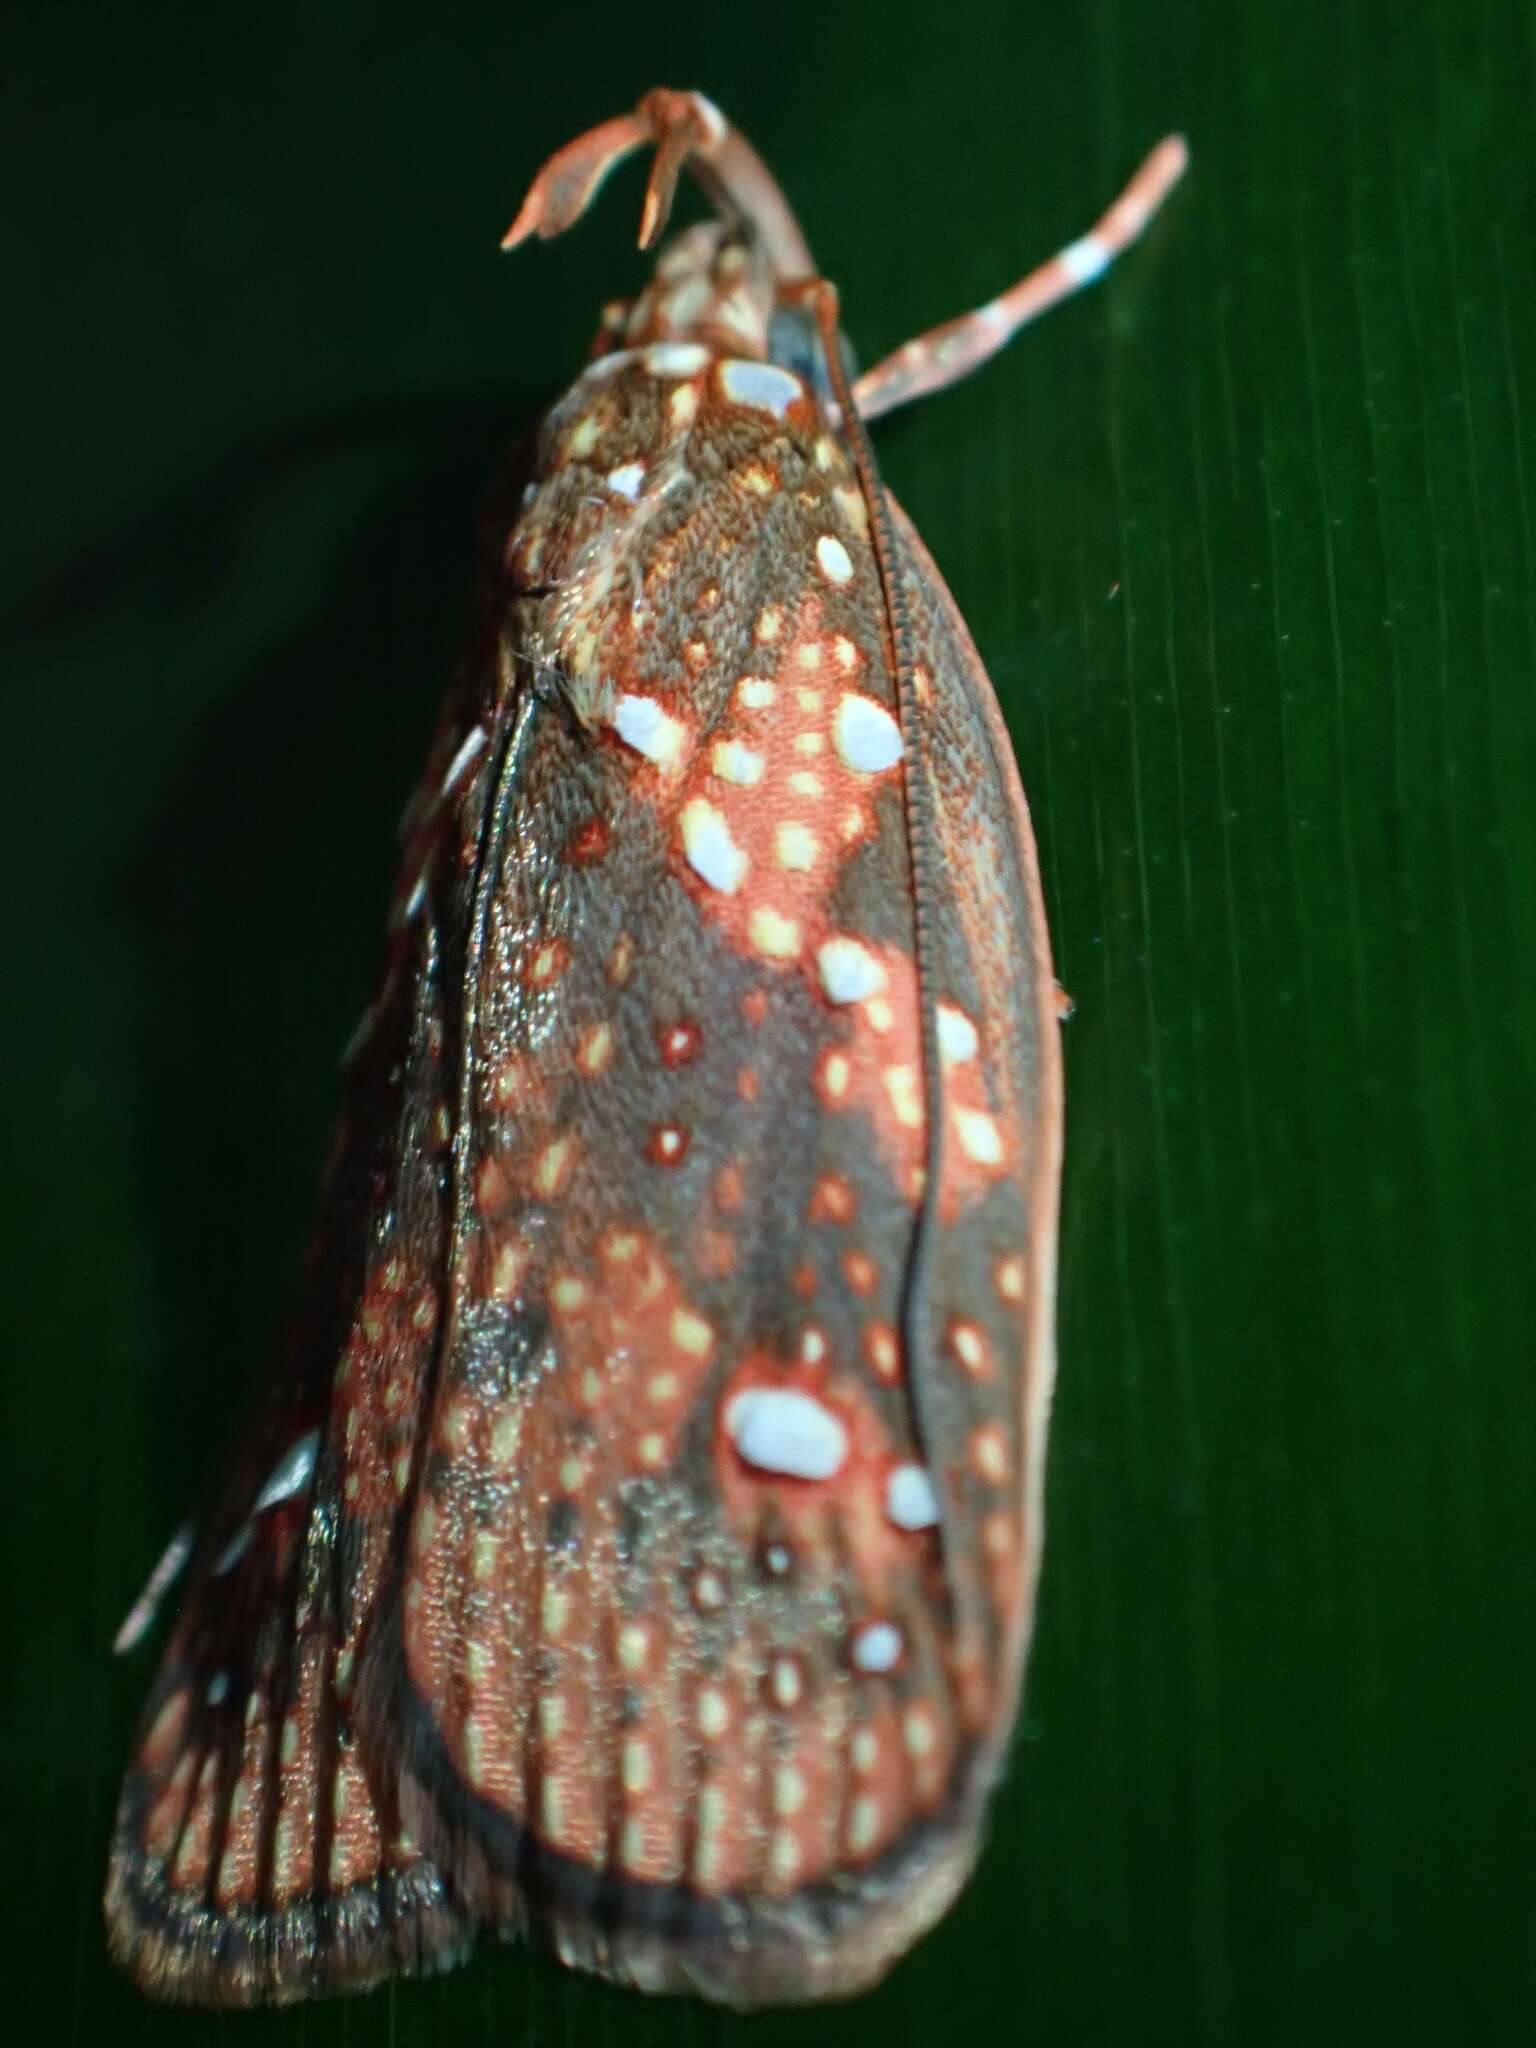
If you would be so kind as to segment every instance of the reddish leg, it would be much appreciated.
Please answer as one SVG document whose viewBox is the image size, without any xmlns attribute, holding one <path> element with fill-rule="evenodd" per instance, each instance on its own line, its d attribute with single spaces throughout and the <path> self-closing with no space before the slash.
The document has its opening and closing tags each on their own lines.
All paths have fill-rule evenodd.
<svg viewBox="0 0 1536 2048">
<path fill-rule="evenodd" d="M 985 306 L 958 317 L 909 342 L 859 378 L 852 390 L 860 415 L 867 421 L 918 397 L 943 388 L 969 374 L 1007 344 L 1021 328 L 1100 275 L 1123 249 L 1136 239 L 1187 166 L 1188 152 L 1182 136 L 1170 136 L 1158 144 L 1095 227 Z"/>
</svg>

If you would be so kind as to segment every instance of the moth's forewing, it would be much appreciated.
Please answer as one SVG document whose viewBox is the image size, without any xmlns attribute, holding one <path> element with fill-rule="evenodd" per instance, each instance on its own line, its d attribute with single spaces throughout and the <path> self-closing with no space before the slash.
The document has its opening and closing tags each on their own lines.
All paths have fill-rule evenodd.
<svg viewBox="0 0 1536 2048">
<path fill-rule="evenodd" d="M 622 1979 L 747 2003 L 835 1994 L 869 1980 L 944 1908 L 974 1856 L 981 1805 L 1011 1721 L 1035 1566 L 1060 1116 L 1052 987 L 1029 831 L 988 685 L 944 586 L 904 525 L 901 546 L 921 660 L 922 748 L 900 734 L 885 605 L 857 480 L 809 392 L 789 378 L 744 400 L 702 350 L 660 350 L 604 361 L 548 419 L 536 451 L 533 495 L 509 534 L 506 630 L 482 718 L 506 743 L 482 853 L 462 1005 L 468 1052 L 457 1121 L 443 1347 L 397 1595 L 367 1654 L 362 1717 L 372 1759 L 473 1916 L 542 1933 L 569 1959 Z M 939 1004 L 946 1137 L 926 1292 L 906 1300 L 924 1154 L 921 1036 L 903 776 L 930 773 L 938 806 L 940 898 L 927 996 Z"/>
<path fill-rule="evenodd" d="M 392 1547 L 413 1474 L 447 1276 L 449 1162 L 467 890 L 458 841 L 443 846 L 441 821 L 428 817 L 413 830 L 383 982 L 351 1063 L 344 1118 L 327 1178 L 322 1220 L 284 1360 L 203 1521 L 184 1600 L 140 1724 L 114 1827 L 106 1903 L 111 1948 L 152 1995 L 210 2005 L 287 2000 L 453 1959 L 467 1938 L 438 1873 L 402 1834 L 395 1785 L 377 1773 L 359 1740 L 354 1709 L 357 1668 L 382 1602 L 394 1599 Z"/>
</svg>

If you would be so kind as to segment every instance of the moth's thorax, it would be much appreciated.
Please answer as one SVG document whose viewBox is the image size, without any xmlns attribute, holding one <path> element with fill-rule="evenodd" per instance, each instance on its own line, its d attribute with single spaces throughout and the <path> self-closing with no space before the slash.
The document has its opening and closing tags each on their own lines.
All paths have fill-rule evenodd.
<svg viewBox="0 0 1536 2048">
<path fill-rule="evenodd" d="M 634 301 L 607 309 L 604 318 L 606 339 L 628 347 L 664 341 L 696 341 L 716 351 L 759 359 L 766 357 L 775 292 L 771 269 L 760 247 L 717 221 L 692 226 L 671 238 L 663 250 L 652 281 Z"/>
</svg>

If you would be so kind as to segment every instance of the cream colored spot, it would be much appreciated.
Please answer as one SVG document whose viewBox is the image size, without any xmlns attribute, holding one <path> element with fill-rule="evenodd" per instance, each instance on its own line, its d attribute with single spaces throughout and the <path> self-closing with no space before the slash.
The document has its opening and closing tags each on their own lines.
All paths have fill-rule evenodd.
<svg viewBox="0 0 1536 2048">
<path fill-rule="evenodd" d="M 840 667 L 846 672 L 851 672 L 857 667 L 859 659 L 858 651 L 853 642 L 843 635 L 837 635 L 832 644 L 834 656 Z"/>
<path fill-rule="evenodd" d="M 995 1120 L 988 1113 L 957 1107 L 954 1112 L 954 1121 L 961 1148 L 970 1159 L 981 1165 L 996 1166 L 1002 1162 L 1003 1146 Z"/>
<path fill-rule="evenodd" d="M 559 1472 L 560 1483 L 566 1494 L 575 1494 L 579 1492 L 586 1478 L 586 1470 L 584 1462 L 581 1457 L 572 1455 L 562 1460 Z"/>
<path fill-rule="evenodd" d="M 631 1816 L 625 1820 L 621 1830 L 620 1843 L 620 1854 L 625 1866 L 632 1871 L 640 1870 L 646 1862 L 646 1842 L 644 1826 L 638 1818 Z"/>
<path fill-rule="evenodd" d="M 776 701 L 778 687 L 771 681 L 762 678 L 748 677 L 738 683 L 736 695 L 745 708 L 755 710 L 768 708 Z"/>
<path fill-rule="evenodd" d="M 784 1709 L 792 1708 L 800 1701 L 803 1688 L 799 1665 L 793 1657 L 779 1654 L 772 1661 L 769 1673 L 769 1692 L 775 1704 Z"/>
<path fill-rule="evenodd" d="M 725 1605 L 727 1597 L 726 1581 L 720 1572 L 710 1567 L 706 1567 L 697 1573 L 693 1581 L 692 1594 L 695 1603 L 703 1612 L 717 1612 Z"/>
<path fill-rule="evenodd" d="M 539 1156 L 534 1173 L 534 1183 L 538 1192 L 546 1197 L 555 1196 L 564 1185 L 574 1163 L 574 1141 L 568 1136 L 561 1136 L 545 1146 Z"/>
<path fill-rule="evenodd" d="M 972 1463 L 978 1474 L 990 1484 L 1002 1484 L 1007 1477 L 1008 1465 L 1007 1447 L 1001 1431 L 993 1424 L 976 1431 L 972 1436 L 970 1446 Z"/>
<path fill-rule="evenodd" d="M 797 956 L 802 942 L 799 924 L 769 907 L 761 906 L 752 911 L 749 921 L 749 935 L 754 948 L 764 956 L 777 959 L 788 959 Z"/>
<path fill-rule="evenodd" d="M 637 1446 L 637 1455 L 641 1464 L 647 1468 L 654 1469 L 663 1463 L 665 1455 L 665 1440 L 659 1433 L 649 1432 L 641 1437 Z"/>
<path fill-rule="evenodd" d="M 868 1795 L 860 1795 L 852 1802 L 847 1827 L 847 1844 L 850 1851 L 857 1854 L 867 1851 L 876 1841 L 880 1828 L 880 1809 L 876 1800 Z"/>
<path fill-rule="evenodd" d="M 823 785 L 819 777 L 810 771 L 798 770 L 791 773 L 787 779 L 787 785 L 792 794 L 811 800 L 818 800 L 823 792 Z"/>
<path fill-rule="evenodd" d="M 839 485 L 834 487 L 833 496 L 837 507 L 854 531 L 862 537 L 868 533 L 868 516 L 862 493 L 855 487 Z"/>
<path fill-rule="evenodd" d="M 825 1357 L 827 1348 L 824 1334 L 815 1324 L 805 1326 L 799 1341 L 799 1353 L 802 1361 L 808 1364 L 818 1364 Z"/>
<path fill-rule="evenodd" d="M 774 1834 L 771 1850 L 771 1865 L 774 1876 L 783 1882 L 791 1879 L 800 1867 L 801 1859 L 800 1848 L 793 1834 L 783 1829 Z"/>
<path fill-rule="evenodd" d="M 797 735 L 794 742 L 796 752 L 805 756 L 814 756 L 824 752 L 825 740 L 823 735 L 816 731 L 807 731 Z"/>
<path fill-rule="evenodd" d="M 545 1635 L 551 1639 L 558 1639 L 565 1629 L 569 1616 L 569 1599 L 560 1586 L 550 1585 L 545 1588 L 541 1604 L 541 1624 Z"/>
<path fill-rule="evenodd" d="M 949 1348 L 959 1364 L 971 1375 L 979 1377 L 988 1373 L 990 1362 L 984 1331 L 972 1321 L 956 1321 L 951 1323 L 948 1333 Z"/>
<path fill-rule="evenodd" d="M 854 1734 L 851 1747 L 852 1759 L 855 1770 L 862 1775 L 867 1775 L 875 1771 L 879 1758 L 879 1741 L 874 1732 L 867 1727 L 859 1727 Z"/>
<path fill-rule="evenodd" d="M 821 667 L 822 651 L 820 644 L 814 640 L 802 644 L 795 650 L 795 659 L 799 668 L 808 672 L 815 672 Z"/>
<path fill-rule="evenodd" d="M 827 580 L 835 585 L 845 584 L 851 579 L 853 572 L 852 562 L 842 542 L 832 535 L 822 535 L 816 543 L 816 556 L 818 567 Z"/>
<path fill-rule="evenodd" d="M 1002 1298 L 1011 1302 L 1019 1302 L 1024 1298 L 1026 1281 L 1025 1264 L 1021 1257 L 1011 1256 L 998 1261 L 994 1274 L 997 1291 Z"/>
<path fill-rule="evenodd" d="M 521 1415 L 519 1411 L 508 1408 L 499 1415 L 491 1433 L 490 1444 L 491 1461 L 494 1466 L 503 1469 L 515 1462 L 521 1444 Z"/>
<path fill-rule="evenodd" d="M 763 495 L 771 494 L 775 487 L 774 480 L 769 471 L 760 464 L 750 463 L 741 468 L 736 474 L 736 482 L 739 488 L 752 494 Z"/>
<path fill-rule="evenodd" d="M 773 1781 L 773 1804 L 775 1813 L 784 1818 L 792 1817 L 803 1808 L 806 1796 L 806 1786 L 803 1773 L 792 1764 L 784 1764 L 775 1769 Z"/>
<path fill-rule="evenodd" d="M 651 1401 L 663 1404 L 676 1398 L 680 1388 L 679 1376 L 674 1372 L 667 1371 L 651 1377 L 648 1387 L 648 1394 Z"/>
<path fill-rule="evenodd" d="M 563 1828 L 563 1800 L 559 1782 L 554 1776 L 546 1776 L 543 1782 L 541 1797 L 541 1810 L 544 1832 L 553 1840 L 558 1840 Z"/>
<path fill-rule="evenodd" d="M 463 1725 L 463 1743 L 466 1772 L 473 1783 L 482 1783 L 485 1775 L 485 1744 L 482 1724 L 476 1716 L 469 1716 Z M 336 1788 L 339 1797 L 341 1792 L 343 1780 L 338 1778 Z"/>
<path fill-rule="evenodd" d="M 624 1742 L 622 1750 L 621 1775 L 624 1789 L 633 1796 L 647 1791 L 651 1781 L 651 1757 L 648 1745 L 639 1739 L 632 1738 Z"/>
<path fill-rule="evenodd" d="M 586 1285 L 578 1276 L 562 1273 L 555 1278 L 551 1291 L 551 1297 L 554 1304 L 561 1312 L 571 1313 L 581 1308 L 586 1298 Z"/>
<path fill-rule="evenodd" d="M 889 1032 L 894 1022 L 894 1012 L 890 1003 L 883 997 L 871 997 L 865 1005 L 865 1016 L 872 1029 L 879 1033 L 884 1034 Z"/>
<path fill-rule="evenodd" d="M 735 894 L 745 878 L 749 865 L 748 856 L 733 838 L 724 814 L 706 799 L 695 797 L 684 806 L 680 821 L 685 857 L 690 867 L 711 888 L 725 895 Z"/>
<path fill-rule="evenodd" d="M 712 771 L 723 780 L 738 786 L 753 786 L 762 780 L 765 764 L 763 755 L 733 740 L 715 742 L 711 758 Z"/>
<path fill-rule="evenodd" d="M 888 1096 L 898 1123 L 909 1129 L 921 1128 L 923 1120 L 923 1100 L 915 1069 L 907 1064 L 888 1068 L 884 1077 Z"/>
<path fill-rule="evenodd" d="M 577 423 L 567 439 L 566 452 L 568 457 L 578 459 L 586 457 L 596 445 L 601 429 L 597 415 L 587 414 Z"/>
<path fill-rule="evenodd" d="M 851 1069 L 847 1057 L 840 1052 L 832 1052 L 826 1058 L 823 1065 L 821 1079 L 826 1094 L 837 1101 L 846 1095 L 851 1080 Z"/>
<path fill-rule="evenodd" d="M 566 1720 L 565 1703 L 558 1693 L 546 1693 L 539 1699 L 538 1714 L 540 1734 L 546 1742 L 553 1742 L 562 1733 Z"/>
<path fill-rule="evenodd" d="M 635 1674 L 643 1671 L 649 1652 L 649 1632 L 643 1625 L 636 1623 L 627 1623 L 621 1626 L 618 1635 L 618 1652 L 621 1665 L 626 1672 Z"/>
<path fill-rule="evenodd" d="M 935 1748 L 937 1739 L 931 1715 L 924 1706 L 915 1706 L 908 1709 L 903 1719 L 903 1734 L 907 1751 L 915 1758 L 921 1758 L 930 1754 Z"/>
<path fill-rule="evenodd" d="M 830 437 L 822 436 L 817 442 L 815 450 L 815 461 L 818 468 L 825 471 L 831 468 L 835 459 L 835 447 Z"/>
<path fill-rule="evenodd" d="M 870 1326 L 866 1335 L 866 1344 L 871 1363 L 880 1377 L 888 1381 L 894 1379 L 898 1373 L 900 1361 L 899 1345 L 894 1331 L 888 1324 L 878 1323 Z"/>
<path fill-rule="evenodd" d="M 688 1310 L 678 1309 L 673 1314 L 670 1327 L 672 1339 L 679 1349 L 691 1356 L 701 1358 L 707 1355 L 713 1341 L 713 1329 L 705 1319 Z"/>
<path fill-rule="evenodd" d="M 637 498 L 645 476 L 645 465 L 640 462 L 630 462 L 609 472 L 605 480 L 611 490 L 631 501 Z"/>
<path fill-rule="evenodd" d="M 699 399 L 697 389 L 691 384 L 680 385 L 672 394 L 668 409 L 671 422 L 674 427 L 680 429 L 686 428 L 698 413 Z"/>
<path fill-rule="evenodd" d="M 706 1686 L 700 1690 L 697 1706 L 697 1720 L 700 1732 L 712 1740 L 722 1735 L 729 1725 L 729 1707 L 724 1694 L 716 1687 Z"/>
<path fill-rule="evenodd" d="M 590 1028 L 581 1041 L 577 1055 L 577 1067 L 590 1079 L 606 1070 L 612 1060 L 614 1047 L 614 1036 L 611 1026 L 606 1022 L 600 1022 Z"/>
<path fill-rule="evenodd" d="M 802 822 L 791 821 L 780 825 L 775 833 L 775 856 L 779 866 L 789 871 L 806 872 L 814 870 L 819 854 L 819 843 L 814 833 Z"/>
<path fill-rule="evenodd" d="M 760 613 L 755 626 L 755 637 L 758 642 L 764 644 L 770 643 L 778 638 L 782 629 L 782 615 L 778 606 L 768 606 Z"/>
<path fill-rule="evenodd" d="M 801 687 L 796 690 L 796 700 L 800 709 L 808 714 L 814 714 L 819 710 L 824 700 L 822 691 L 814 687 Z"/>
<path fill-rule="evenodd" d="M 481 1531 L 475 1536 L 471 1549 L 471 1563 L 472 1575 L 478 1583 L 487 1584 L 495 1577 L 499 1555 L 500 1545 L 499 1538 L 491 1532 Z"/>
</svg>

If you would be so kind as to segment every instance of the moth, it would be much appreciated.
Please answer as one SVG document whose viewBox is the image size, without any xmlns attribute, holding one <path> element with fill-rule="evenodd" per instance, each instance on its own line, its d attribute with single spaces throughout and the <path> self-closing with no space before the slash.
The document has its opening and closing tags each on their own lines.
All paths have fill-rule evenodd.
<svg viewBox="0 0 1536 2048">
<path fill-rule="evenodd" d="M 650 285 L 605 311 L 589 362 L 524 445 L 493 508 L 485 612 L 411 805 L 381 980 L 346 1060 L 345 1102 L 315 1242 L 281 1360 L 197 1527 L 176 1541 L 122 1632 L 132 1642 L 181 1565 L 189 1583 L 136 1736 L 112 1836 L 105 1906 L 112 1951 L 154 1996 L 215 2006 L 289 2000 L 455 1963 L 482 1929 L 527 1935 L 571 1964 L 652 1992 L 686 1991 L 742 2007 L 843 1995 L 870 1984 L 946 1909 L 971 1868 L 1015 1717 L 1039 1567 L 1062 1116 L 1059 1014 L 1031 830 L 1000 711 L 962 618 L 913 527 L 879 481 L 864 423 L 971 370 L 1133 239 L 1185 164 L 1180 141 L 1164 141 L 1094 231 L 992 302 L 853 375 L 829 286 L 764 163 L 702 95 L 662 90 L 561 150 L 537 176 L 507 244 L 571 227 L 621 157 L 654 148 L 640 240 L 656 243 L 686 165 L 715 211 L 664 244 Z"/>
</svg>

